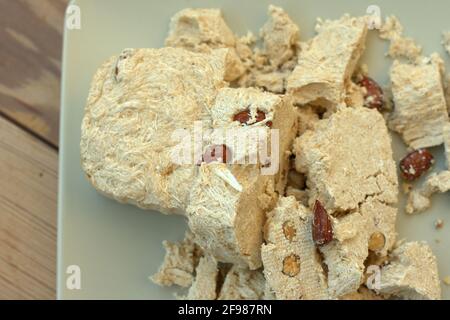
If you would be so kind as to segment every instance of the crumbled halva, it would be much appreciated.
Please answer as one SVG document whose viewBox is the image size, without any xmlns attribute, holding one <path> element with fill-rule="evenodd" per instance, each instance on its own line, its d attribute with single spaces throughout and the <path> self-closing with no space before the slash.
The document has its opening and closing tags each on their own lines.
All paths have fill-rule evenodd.
<svg viewBox="0 0 450 320">
<path fill-rule="evenodd" d="M 199 52 L 208 53 L 213 49 L 224 48 L 230 48 L 227 55 L 225 81 L 233 81 L 240 77 L 246 70 L 245 66 L 238 55 L 236 48 L 237 41 L 235 36 L 223 18 L 222 13 L 219 9 L 189 9 L 182 10 L 174 15 L 171 20 L 169 34 L 166 40 L 166 46 L 184 48 L 188 50 Z"/>
<path fill-rule="evenodd" d="M 381 276 L 379 286 L 376 291 L 382 294 L 391 294 L 406 299 L 418 300 L 425 299 L 437 300 L 441 298 L 440 280 L 439 279 L 436 258 L 433 254 L 429 246 L 423 243 L 413 242 L 401 243 L 390 255 L 390 262 L 381 269 Z"/>
<path fill-rule="evenodd" d="M 388 53 L 388 57 L 389 56 L 394 59 L 405 58 L 412 62 L 417 61 L 421 58 L 422 51 L 422 47 L 417 44 L 413 38 L 403 37 L 403 27 L 397 17 L 393 16 L 388 16 L 379 31 L 380 38 L 390 41 L 390 45 Z"/>
<path fill-rule="evenodd" d="M 194 276 L 194 271 L 202 253 L 200 248 L 193 241 L 193 233 L 187 232 L 183 241 L 178 243 L 173 243 L 168 241 L 164 241 L 163 244 L 166 251 L 166 254 L 163 262 L 157 273 L 150 278 L 155 283 L 161 286 L 166 286 L 177 285 L 183 287 L 189 287 L 192 283 Z"/>
<path fill-rule="evenodd" d="M 416 64 L 405 64 L 398 61 L 394 61 L 391 71 L 392 90 L 395 107 L 389 120 L 389 125 L 391 129 L 401 134 L 405 143 L 414 149 L 426 148 L 439 145 L 443 143 L 443 127 L 449 121 L 448 116 L 442 81 L 441 66 L 434 60 L 430 60 L 426 63 Z"/>
<path fill-rule="evenodd" d="M 439 173 L 434 173 L 428 176 L 426 180 L 421 187 L 417 189 L 412 191 L 409 195 L 408 202 L 406 208 L 406 212 L 410 214 L 422 212 L 431 207 L 431 198 L 433 194 L 438 193 L 444 193 L 450 191 L 450 171 L 443 171 Z"/>
<path fill-rule="evenodd" d="M 310 210 L 298 203 L 294 197 L 280 198 L 278 205 L 269 215 L 265 231 L 265 236 L 267 244 L 263 245 L 261 251 L 266 280 L 277 299 L 294 299 L 319 300 L 328 298 L 326 280 L 312 236 L 312 214 Z"/>
<path fill-rule="evenodd" d="M 215 258 L 208 254 L 206 254 L 200 258 L 198 265 L 195 270 L 196 272 L 195 278 L 191 286 L 185 299 L 190 300 L 214 300 L 217 298 L 217 294 L 216 290 L 217 286 L 218 271 L 218 264 Z"/>
<path fill-rule="evenodd" d="M 261 35 L 264 45 L 264 52 L 267 56 L 271 65 L 277 68 L 293 58 L 296 54 L 298 49 L 300 38 L 300 31 L 298 27 L 290 18 L 283 9 L 272 5 L 270 5 L 268 11 L 269 19 L 261 30 Z"/>
<path fill-rule="evenodd" d="M 331 298 L 337 298 L 357 291 L 364 279 L 364 262 L 368 255 L 368 247 L 369 237 L 368 228 L 372 222 L 370 218 L 357 212 L 349 214 L 342 218 L 337 223 L 335 222 L 333 230 L 335 240 L 324 246 L 320 247 L 321 252 L 328 270 L 327 278 L 328 286 L 328 291 Z"/>
<path fill-rule="evenodd" d="M 266 282 L 263 274 L 261 270 L 252 270 L 235 266 L 232 266 L 226 275 L 219 295 L 218 300 L 259 300 L 265 297 Z"/>
<path fill-rule="evenodd" d="M 317 36 L 304 45 L 299 55 L 298 64 L 288 79 L 287 91 L 293 95 L 295 102 L 302 105 L 313 102 L 326 107 L 333 107 L 345 101 L 346 91 L 357 63 L 364 49 L 367 30 L 367 24 L 364 18 L 352 18 L 347 15 L 338 20 L 323 22 L 318 28 L 318 32 Z"/>
<path fill-rule="evenodd" d="M 287 78 L 291 73 L 297 63 L 297 56 L 300 49 L 300 32 L 298 27 L 281 8 L 274 6 L 269 6 L 268 13 L 269 19 L 262 28 L 260 32 L 263 44 L 262 49 L 256 48 L 251 57 L 250 71 L 239 80 L 239 85 L 245 87 L 257 87 L 275 93 L 281 94 L 285 92 L 287 83 Z"/>
</svg>

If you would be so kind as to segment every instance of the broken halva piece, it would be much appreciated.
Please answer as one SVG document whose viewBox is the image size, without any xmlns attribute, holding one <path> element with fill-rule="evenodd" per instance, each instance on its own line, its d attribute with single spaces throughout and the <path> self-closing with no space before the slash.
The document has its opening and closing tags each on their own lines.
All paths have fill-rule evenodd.
<svg viewBox="0 0 450 320">
<path fill-rule="evenodd" d="M 264 52 L 267 56 L 270 64 L 277 68 L 281 66 L 296 56 L 299 44 L 300 34 L 298 26 L 294 23 L 283 9 L 272 5 L 270 5 L 268 10 L 269 20 L 263 27 L 261 30 L 261 36 L 263 40 L 264 48 Z"/>
<path fill-rule="evenodd" d="M 294 150 L 296 154 L 296 168 L 298 172 L 306 174 L 308 187 L 310 191 L 310 206 L 312 206 L 315 200 L 319 200 L 329 212 L 344 212 L 358 209 L 360 204 L 364 202 L 367 197 L 371 196 L 383 203 L 390 205 L 397 204 L 397 189 L 398 183 L 395 163 L 392 155 L 391 140 L 383 118 L 378 111 L 364 108 L 347 108 L 339 110 L 328 119 L 320 120 L 313 130 L 307 131 L 297 139 L 294 145 Z"/>
<path fill-rule="evenodd" d="M 335 107 L 345 101 L 346 92 L 357 63 L 364 49 L 367 30 L 367 24 L 365 18 L 354 18 L 345 16 L 340 19 L 333 21 L 326 21 L 320 24 L 316 28 L 318 32 L 317 36 L 303 45 L 299 55 L 298 64 L 288 79 L 288 83 L 287 90 L 294 98 L 295 103 L 303 105 L 310 103 L 314 103 L 326 107 Z"/>
<path fill-rule="evenodd" d="M 380 38 L 390 41 L 390 45 L 388 55 L 389 56 L 394 59 L 405 58 L 412 62 L 418 61 L 421 57 L 422 51 L 422 47 L 417 44 L 414 39 L 403 36 L 403 27 L 397 17 L 393 16 L 389 16 L 384 23 L 380 29 Z"/>
<path fill-rule="evenodd" d="M 217 282 L 219 269 L 217 260 L 209 254 L 207 253 L 202 257 L 200 259 L 198 265 L 195 270 L 196 272 L 195 278 L 191 286 L 185 299 L 190 300 L 215 300 L 217 297 Z"/>
<path fill-rule="evenodd" d="M 310 210 L 298 203 L 294 197 L 280 199 L 275 209 L 269 213 L 265 231 L 265 237 L 268 244 L 263 245 L 261 251 L 264 268 L 264 272 L 268 286 L 274 292 L 277 299 L 284 299 L 295 300 L 299 299 L 312 300 L 319 300 L 328 299 L 328 295 L 325 276 L 315 244 L 312 238 L 312 220 L 313 216 Z"/>
<path fill-rule="evenodd" d="M 151 277 L 151 280 L 155 283 L 161 286 L 166 286 L 177 285 L 183 287 L 187 287 L 191 286 L 194 276 L 194 271 L 202 254 L 200 247 L 193 242 L 193 233 L 187 232 L 183 241 L 178 243 L 173 243 L 168 241 L 164 241 L 163 244 L 166 251 L 165 257 L 163 263 L 156 274 Z"/>
<path fill-rule="evenodd" d="M 450 191 L 450 171 L 443 171 L 439 173 L 433 173 L 427 177 L 425 181 L 421 187 L 410 192 L 406 208 L 406 212 L 410 214 L 422 212 L 426 210 L 431 207 L 431 198 L 433 194 L 438 193 L 445 193 Z"/>
<path fill-rule="evenodd" d="M 398 191 L 398 183 L 395 163 L 392 156 L 391 141 L 383 118 L 378 111 L 365 108 L 341 108 L 329 118 L 319 121 L 313 130 L 307 131 L 296 140 L 294 148 L 296 155 L 296 170 L 307 175 L 310 207 L 318 199 L 333 217 L 336 230 L 335 240 L 320 248 L 328 268 L 328 288 L 330 296 L 336 298 L 355 291 L 359 288 L 363 280 L 364 264 L 370 250 L 381 256 L 385 255 L 394 245 L 396 236 L 395 225 L 397 211 L 396 207 Z M 373 237 L 381 238 L 380 245 L 370 246 Z"/>
<path fill-rule="evenodd" d="M 243 268 L 233 265 L 226 275 L 219 295 L 218 300 L 262 300 L 265 296 L 266 281 L 261 270 L 250 270 L 247 268 Z"/>
<path fill-rule="evenodd" d="M 239 85 L 243 87 L 257 87 L 275 93 L 281 94 L 285 92 L 288 78 L 297 63 L 297 56 L 300 49 L 300 31 L 297 25 L 293 22 L 285 11 L 281 8 L 270 5 L 268 11 L 269 18 L 260 31 L 261 39 L 263 44 L 262 48 L 255 48 L 254 52 L 251 51 L 249 72 L 239 79 Z"/>
<path fill-rule="evenodd" d="M 234 34 L 228 26 L 223 18 L 222 12 L 218 9 L 192 9 L 188 8 L 180 11 L 171 18 L 169 34 L 165 42 L 167 47 L 174 47 L 183 48 L 191 51 L 209 53 L 214 49 L 225 48 L 229 48 L 226 60 L 226 67 L 225 80 L 230 82 L 235 80 L 241 76 L 246 70 L 245 66 L 238 55 L 236 48 L 237 40 Z"/>
<path fill-rule="evenodd" d="M 265 219 L 265 212 L 275 204 L 278 193 L 284 193 L 289 165 L 289 155 L 286 151 L 291 149 L 292 143 L 297 131 L 294 107 L 283 98 L 270 93 L 265 93 L 253 88 L 248 88 L 221 90 L 211 111 L 212 127 L 218 129 L 227 129 L 227 133 L 241 130 L 245 133 L 258 128 L 269 134 L 276 128 L 279 133 L 279 138 L 271 139 L 278 147 L 273 149 L 268 163 L 261 159 L 256 163 L 237 163 L 230 165 L 216 163 L 202 164 L 192 187 L 187 213 L 190 228 L 195 235 L 196 242 L 203 248 L 211 252 L 218 261 L 236 264 L 253 270 L 261 267 L 260 247 L 262 243 L 262 229 Z M 253 150 L 241 145 L 244 139 L 225 140 L 233 159 L 237 161 L 242 160 L 241 150 Z M 221 144 L 225 142 L 219 136 L 211 138 L 214 145 Z M 251 144 L 253 140 L 246 141 Z"/>
<path fill-rule="evenodd" d="M 442 80 L 441 66 L 436 56 L 435 57 L 419 64 L 405 64 L 398 61 L 394 61 L 391 71 L 392 90 L 395 107 L 393 112 L 389 120 L 389 125 L 391 129 L 401 134 L 405 143 L 414 149 L 426 148 L 436 146 L 443 143 L 443 129 L 445 124 L 449 121 Z"/>
<path fill-rule="evenodd" d="M 382 294 L 391 294 L 400 298 L 416 300 L 428 299 L 433 300 L 441 299 L 441 291 L 436 258 L 427 244 L 415 242 L 401 243 L 390 255 L 390 262 L 381 269 L 381 275 L 379 287 L 375 290 Z"/>
</svg>

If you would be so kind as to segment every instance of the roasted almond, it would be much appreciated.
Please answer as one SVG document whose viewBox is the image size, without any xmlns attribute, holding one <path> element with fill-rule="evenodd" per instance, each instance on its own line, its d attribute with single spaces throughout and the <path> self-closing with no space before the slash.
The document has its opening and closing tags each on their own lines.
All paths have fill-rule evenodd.
<svg viewBox="0 0 450 320">
<path fill-rule="evenodd" d="M 400 168 L 401 174 L 404 179 L 408 181 L 413 181 L 419 178 L 427 171 L 431 168 L 434 163 L 434 158 L 432 154 L 426 149 L 419 149 L 409 154 L 403 159 L 401 160 L 400 164 Z"/>
<path fill-rule="evenodd" d="M 365 106 L 372 109 L 376 109 L 380 111 L 383 109 L 384 101 L 384 95 L 382 89 L 376 81 L 369 77 L 365 76 L 358 83 L 358 85 L 365 88 L 366 92 L 364 98 L 365 102 Z"/>
<path fill-rule="evenodd" d="M 316 200 L 313 211 L 314 211 L 314 215 L 312 227 L 312 234 L 314 242 L 318 246 L 322 246 L 332 241 L 333 237 L 332 223 L 328 214 L 326 210 L 320 202 L 319 200 Z"/>
<path fill-rule="evenodd" d="M 243 125 L 249 125 L 249 122 L 251 118 L 251 115 L 250 110 L 247 109 L 238 113 L 233 116 L 233 121 L 237 121 L 241 123 Z M 256 118 L 256 122 L 254 123 L 258 123 L 263 121 L 266 119 L 266 115 L 263 111 L 257 110 Z M 269 121 L 265 124 L 269 127 L 273 126 L 272 125 L 272 121 Z"/>
</svg>

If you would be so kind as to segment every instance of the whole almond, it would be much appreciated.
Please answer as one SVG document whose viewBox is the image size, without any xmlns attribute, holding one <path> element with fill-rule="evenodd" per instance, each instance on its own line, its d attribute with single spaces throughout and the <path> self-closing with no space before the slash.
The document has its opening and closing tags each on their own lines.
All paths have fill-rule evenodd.
<svg viewBox="0 0 450 320">
<path fill-rule="evenodd" d="M 382 110 L 384 103 L 384 96 L 383 91 L 376 81 L 369 77 L 365 76 L 358 83 L 360 86 L 365 88 L 366 92 L 364 97 L 365 101 L 365 106 L 372 109 L 376 109 L 380 111 Z"/>
<path fill-rule="evenodd" d="M 332 223 L 328 214 L 326 210 L 320 202 L 320 201 L 316 200 L 314 207 L 314 215 L 312 229 L 312 234 L 314 242 L 318 246 L 322 246 L 332 241 L 333 237 Z"/>
<path fill-rule="evenodd" d="M 432 154 L 426 149 L 419 149 L 409 154 L 401 160 L 400 164 L 400 168 L 401 174 L 404 179 L 408 181 L 413 181 L 419 178 L 427 171 L 431 168 L 434 162 L 434 158 Z"/>
<path fill-rule="evenodd" d="M 237 121 L 243 125 L 249 125 L 249 122 L 251 118 L 251 115 L 250 110 L 247 109 L 238 113 L 233 116 L 233 121 Z M 266 118 L 266 113 L 260 110 L 257 110 L 256 118 L 256 122 L 254 123 L 258 123 L 264 121 Z M 269 127 L 273 126 L 272 125 L 272 121 L 269 121 L 265 124 Z"/>
</svg>

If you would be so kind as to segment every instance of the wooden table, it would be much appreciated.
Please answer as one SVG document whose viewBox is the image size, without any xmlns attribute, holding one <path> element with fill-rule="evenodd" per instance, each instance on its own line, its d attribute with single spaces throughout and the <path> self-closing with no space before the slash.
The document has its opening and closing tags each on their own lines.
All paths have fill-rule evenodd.
<svg viewBox="0 0 450 320">
<path fill-rule="evenodd" d="M 59 115 L 59 103 L 62 40 L 64 12 L 68 0 L 0 0 L 0 299 L 54 299 L 56 283 L 56 233 Z"/>
</svg>

